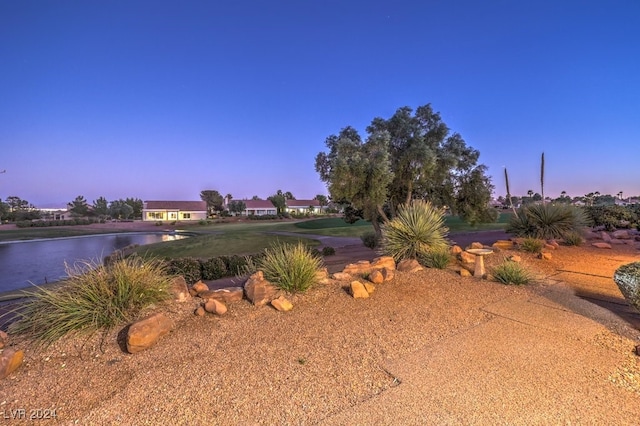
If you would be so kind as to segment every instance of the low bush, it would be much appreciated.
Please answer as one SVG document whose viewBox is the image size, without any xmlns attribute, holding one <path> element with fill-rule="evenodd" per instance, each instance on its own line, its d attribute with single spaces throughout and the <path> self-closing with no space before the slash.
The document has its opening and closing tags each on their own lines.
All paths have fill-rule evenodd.
<svg viewBox="0 0 640 426">
<path fill-rule="evenodd" d="M 628 228 L 630 224 L 638 221 L 639 217 L 637 212 L 634 206 L 622 206 L 612 205 L 610 206 L 589 206 L 585 208 L 588 215 L 593 222 L 593 226 L 603 226 L 606 230 L 611 231 L 621 228 Z"/>
<path fill-rule="evenodd" d="M 582 245 L 584 241 L 583 237 L 580 233 L 576 232 L 571 232 L 564 235 L 564 244 L 568 246 L 578 246 Z"/>
<path fill-rule="evenodd" d="M 247 259 L 245 257 L 237 255 L 233 255 L 229 256 L 223 256 L 222 258 L 224 261 L 226 266 L 227 272 L 230 276 L 234 276 L 240 274 L 243 270 L 247 263 Z"/>
<path fill-rule="evenodd" d="M 182 275 L 188 284 L 192 284 L 202 279 L 202 267 L 201 263 L 198 259 L 187 257 L 183 258 L 179 258 L 168 260 L 167 271 L 173 275 Z"/>
<path fill-rule="evenodd" d="M 155 260 L 145 260 L 135 256 L 121 259 L 107 266 L 93 262 L 84 262 L 67 269 L 69 277 L 61 287 L 54 289 L 41 288 L 28 292 L 28 300 L 12 313 L 18 317 L 9 327 L 9 333 L 24 335 L 38 344 L 46 346 L 69 334 L 92 334 L 101 329 L 109 329 L 115 326 L 132 320 L 145 308 L 165 300 L 169 297 L 169 288 L 172 278 L 167 273 L 162 262 Z"/>
<path fill-rule="evenodd" d="M 327 246 L 322 248 L 322 255 L 325 256 L 330 256 L 335 255 L 336 252 L 334 248 L 329 246 Z"/>
<path fill-rule="evenodd" d="M 365 246 L 373 250 L 374 249 L 378 246 L 378 242 L 377 237 L 375 232 L 371 231 L 372 232 L 366 232 L 361 235 L 361 240 Z"/>
<path fill-rule="evenodd" d="M 520 244 L 520 250 L 531 253 L 540 253 L 544 247 L 545 241 L 535 238 L 524 238 Z"/>
<path fill-rule="evenodd" d="M 492 274 L 495 279 L 499 282 L 506 284 L 523 285 L 531 281 L 531 275 L 520 263 L 509 260 L 505 260 L 493 269 Z"/>
<path fill-rule="evenodd" d="M 207 260 L 201 263 L 202 267 L 202 279 L 207 280 L 216 280 L 228 276 L 227 266 L 225 262 L 222 258 L 218 257 L 214 257 Z"/>
<path fill-rule="evenodd" d="M 295 245 L 279 243 L 265 250 L 263 257 L 254 257 L 255 267 L 263 272 L 265 278 L 283 290 L 291 292 L 304 292 L 314 284 L 316 279 L 316 273 L 322 265 L 321 259 L 313 255 L 309 249 L 300 242 Z"/>
<path fill-rule="evenodd" d="M 430 268 L 441 269 L 446 269 L 451 261 L 451 256 L 448 249 L 437 249 L 429 252 L 423 256 L 419 260 L 421 264 Z"/>
</svg>

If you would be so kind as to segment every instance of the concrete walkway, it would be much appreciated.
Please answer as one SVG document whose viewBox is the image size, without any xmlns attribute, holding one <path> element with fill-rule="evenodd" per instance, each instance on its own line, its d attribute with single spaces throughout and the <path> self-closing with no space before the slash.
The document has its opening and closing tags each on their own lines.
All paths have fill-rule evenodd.
<svg viewBox="0 0 640 426">
<path fill-rule="evenodd" d="M 337 414 L 321 423 L 331 425 L 356 424 L 360 425 L 491 424 L 525 425 L 572 424 L 638 424 L 640 413 L 640 383 L 624 373 L 624 365 L 633 367 L 638 361 L 635 355 L 610 350 L 598 343 L 598 338 L 606 332 L 605 327 L 592 319 L 572 312 L 545 295 L 524 296 L 520 295 L 486 306 L 483 310 L 492 315 L 488 321 L 401 358 L 388 360 L 385 368 L 398 385 L 353 408 Z M 616 385 L 615 380 L 624 382 Z"/>
</svg>

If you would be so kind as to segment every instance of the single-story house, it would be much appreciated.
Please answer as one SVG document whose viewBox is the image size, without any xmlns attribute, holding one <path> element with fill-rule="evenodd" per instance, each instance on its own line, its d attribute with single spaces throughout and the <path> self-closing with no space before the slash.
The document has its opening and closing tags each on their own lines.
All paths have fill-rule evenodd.
<svg viewBox="0 0 640 426">
<path fill-rule="evenodd" d="M 308 213 L 315 214 L 322 214 L 325 207 L 321 206 L 319 200 L 304 200 L 286 199 L 286 212 L 293 214 L 304 214 Z"/>
<path fill-rule="evenodd" d="M 203 201 L 144 201 L 142 210 L 143 221 L 197 221 L 207 219 L 207 204 Z"/>
<path fill-rule="evenodd" d="M 246 205 L 245 209 L 242 214 L 246 216 L 253 215 L 257 216 L 270 215 L 277 215 L 277 209 L 270 200 L 240 200 Z"/>
</svg>

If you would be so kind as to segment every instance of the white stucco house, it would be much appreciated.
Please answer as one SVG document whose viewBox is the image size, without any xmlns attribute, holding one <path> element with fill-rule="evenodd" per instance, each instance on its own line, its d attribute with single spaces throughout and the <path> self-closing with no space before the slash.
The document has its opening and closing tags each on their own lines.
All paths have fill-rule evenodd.
<svg viewBox="0 0 640 426">
<path fill-rule="evenodd" d="M 142 216 L 144 221 L 197 221 L 207 219 L 207 204 L 203 201 L 145 201 L 143 204 Z"/>
</svg>

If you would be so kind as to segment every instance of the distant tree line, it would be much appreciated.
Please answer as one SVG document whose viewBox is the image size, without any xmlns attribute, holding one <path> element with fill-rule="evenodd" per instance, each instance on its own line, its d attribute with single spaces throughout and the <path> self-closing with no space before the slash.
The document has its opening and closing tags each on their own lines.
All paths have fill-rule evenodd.
<svg viewBox="0 0 640 426">
<path fill-rule="evenodd" d="M 228 193 L 224 198 L 218 190 L 203 190 L 200 194 L 201 200 L 206 202 L 209 215 L 219 215 L 232 214 L 236 215 L 240 214 L 246 210 L 246 204 L 241 200 L 234 200 L 232 194 Z M 278 188 L 275 194 L 271 195 L 266 198 L 275 206 L 279 215 L 285 213 L 286 209 L 286 201 L 296 199 L 292 193 L 288 191 L 284 192 Z M 321 207 L 326 207 L 328 204 L 328 199 L 326 195 L 318 194 L 313 199 L 318 201 Z M 250 200 L 263 200 L 259 196 L 255 195 Z"/>
<path fill-rule="evenodd" d="M 73 218 L 93 218 L 101 220 L 110 218 L 123 220 L 134 219 L 142 219 L 143 202 L 140 198 L 130 198 L 114 200 L 110 202 L 101 196 L 90 205 L 89 205 L 84 196 L 79 196 L 67 204 L 67 209 Z M 8 196 L 4 202 L 0 201 L 0 220 L 5 221 L 14 222 L 29 221 L 43 219 L 52 219 L 47 214 L 27 201 L 15 196 Z"/>
</svg>

